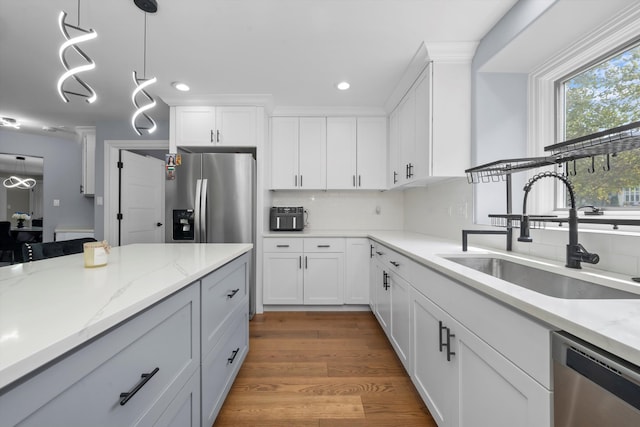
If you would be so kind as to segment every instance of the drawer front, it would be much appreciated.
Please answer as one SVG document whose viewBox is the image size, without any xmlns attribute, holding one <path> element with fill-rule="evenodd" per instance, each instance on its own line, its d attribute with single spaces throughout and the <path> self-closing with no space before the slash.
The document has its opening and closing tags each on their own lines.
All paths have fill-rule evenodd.
<svg viewBox="0 0 640 427">
<path fill-rule="evenodd" d="M 303 252 L 303 238 L 264 238 L 263 243 L 263 252 Z"/>
<path fill-rule="evenodd" d="M 304 238 L 304 252 L 345 252 L 345 238 Z"/>
<path fill-rule="evenodd" d="M 381 252 L 380 259 L 384 269 L 388 271 L 393 271 L 404 279 L 409 280 L 408 273 L 411 264 L 415 264 L 416 263 L 407 257 L 396 252 L 384 246 L 380 245 L 378 247 L 378 252 Z"/>
<path fill-rule="evenodd" d="M 210 427 L 216 418 L 233 381 L 248 351 L 248 311 L 240 309 L 235 313 L 226 326 L 227 330 L 219 345 L 203 360 L 202 369 L 202 426 Z"/>
<path fill-rule="evenodd" d="M 224 331 L 225 321 L 229 318 L 236 308 L 244 302 L 248 293 L 249 269 L 250 254 L 246 254 L 222 267 L 218 270 L 201 279 L 202 323 L 202 358 L 208 354 L 218 341 Z"/>
<path fill-rule="evenodd" d="M 200 309 L 198 285 L 193 285 L 135 317 L 55 364 L 2 396 L 0 405 L 3 421 L 11 425 L 30 426 L 59 425 L 116 426 L 135 425 L 150 412 L 154 412 L 159 407 L 167 407 L 174 397 L 198 368 L 199 362 L 199 327 Z M 131 393 L 137 389 L 125 403 L 120 393 Z M 152 373 L 145 378 L 141 375 Z"/>
</svg>

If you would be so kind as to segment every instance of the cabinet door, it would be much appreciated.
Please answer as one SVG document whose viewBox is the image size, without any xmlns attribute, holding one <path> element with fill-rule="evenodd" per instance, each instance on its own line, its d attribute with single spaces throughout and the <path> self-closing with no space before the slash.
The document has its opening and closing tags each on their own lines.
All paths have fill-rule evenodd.
<svg viewBox="0 0 640 427">
<path fill-rule="evenodd" d="M 450 318 L 430 300 L 417 291 L 411 290 L 411 333 L 413 344 L 411 378 L 418 391 L 436 422 L 440 426 L 454 426 L 450 419 L 450 414 L 454 407 L 452 402 L 455 397 L 453 389 L 457 374 L 455 363 L 447 360 L 446 349 L 441 344 L 446 344 L 446 336 L 440 327 L 450 324 Z M 486 389 L 483 393 L 487 393 Z"/>
<path fill-rule="evenodd" d="M 386 177 L 387 166 L 386 158 L 387 124 L 386 117 L 364 117 L 357 119 L 357 184 L 359 189 L 386 189 Z"/>
<path fill-rule="evenodd" d="M 264 304 L 303 304 L 303 284 L 302 253 L 264 253 L 263 284 L 264 288 L 263 291 L 264 295 L 263 300 Z"/>
<path fill-rule="evenodd" d="M 340 305 L 344 303 L 344 253 L 304 253 L 304 304 Z"/>
<path fill-rule="evenodd" d="M 347 239 L 346 252 L 346 276 L 344 304 L 369 304 L 369 273 L 370 255 L 371 251 L 370 247 L 369 240 L 365 238 L 352 238 Z"/>
<path fill-rule="evenodd" d="M 418 180 L 426 178 L 432 174 L 431 165 L 432 131 L 432 119 L 431 108 L 432 100 L 431 96 L 432 70 L 432 66 L 430 63 L 416 82 L 414 90 L 415 94 L 415 142 L 413 159 L 411 160 L 413 167 L 411 171 L 413 174 L 412 180 Z M 460 153 L 454 152 L 450 152 L 448 155 L 455 157 L 460 155 Z"/>
<path fill-rule="evenodd" d="M 356 167 L 357 145 L 356 146 L 357 129 L 356 118 L 350 117 L 329 117 L 327 120 L 327 189 L 356 189 L 358 186 L 358 180 Z"/>
<path fill-rule="evenodd" d="M 391 300 L 391 319 L 390 332 L 392 344 L 396 350 L 398 356 L 407 370 L 410 371 L 410 361 L 411 353 L 410 349 L 411 343 L 411 336 L 410 329 L 411 325 L 410 318 L 410 284 L 395 273 L 390 273 L 388 281 L 390 286 Z"/>
<path fill-rule="evenodd" d="M 298 150 L 299 120 L 297 117 L 273 117 L 271 121 L 271 189 L 293 189 L 298 188 L 298 159 L 299 155 Z"/>
<path fill-rule="evenodd" d="M 153 427 L 196 427 L 200 426 L 200 369 L 198 368 L 189 381 L 182 389 L 162 414 L 159 420 L 153 423 Z M 146 418 L 137 425 L 149 425 Z"/>
<path fill-rule="evenodd" d="M 96 140 L 95 129 L 93 129 L 83 133 L 82 142 L 82 186 L 81 191 L 84 196 L 93 196 L 95 193 L 95 154 Z"/>
<path fill-rule="evenodd" d="M 507 359 L 467 329 L 461 326 L 456 329 L 456 357 L 458 368 L 457 394 L 453 400 L 459 405 L 455 415 L 459 416 L 459 420 L 452 420 L 454 425 L 465 427 L 480 426 L 543 427 L 552 425 L 551 402 L 552 397 L 551 393 Z"/>
<path fill-rule="evenodd" d="M 229 107 L 216 107 L 216 121 L 218 134 L 216 134 L 216 140 L 219 145 L 230 146 L 256 146 L 257 140 L 257 108 L 253 106 L 233 106 Z"/>
<path fill-rule="evenodd" d="M 389 164 L 389 171 L 388 180 L 389 188 L 394 188 L 399 184 L 401 169 L 399 130 L 398 131 L 399 123 L 399 107 L 394 109 L 389 118 L 389 148 L 388 152 Z"/>
<path fill-rule="evenodd" d="M 398 128 L 398 136 L 400 151 L 400 169 L 398 178 L 400 184 L 411 182 L 410 169 L 410 164 L 415 164 L 415 94 L 412 89 L 405 97 L 399 107 Z"/>
<path fill-rule="evenodd" d="M 215 144 L 216 138 L 215 107 L 189 106 L 175 107 L 175 132 L 176 144 L 179 146 L 211 146 Z"/>
<path fill-rule="evenodd" d="M 377 261 L 375 256 L 376 244 L 372 241 L 370 241 L 370 246 L 373 256 L 370 257 L 369 264 L 369 304 L 372 312 L 377 315 L 377 296 L 376 292 L 379 285 L 378 283 L 381 279 L 381 272 Z"/>
<path fill-rule="evenodd" d="M 326 146 L 326 118 L 299 118 L 299 169 L 298 188 L 303 189 L 326 189 L 326 161 L 327 157 Z"/>
</svg>

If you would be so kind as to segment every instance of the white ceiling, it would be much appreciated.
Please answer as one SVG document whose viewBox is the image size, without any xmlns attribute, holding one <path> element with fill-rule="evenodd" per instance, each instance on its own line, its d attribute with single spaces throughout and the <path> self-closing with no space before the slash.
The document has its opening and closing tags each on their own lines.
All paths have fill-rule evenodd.
<svg viewBox="0 0 640 427">
<path fill-rule="evenodd" d="M 156 76 L 160 81 L 148 91 L 163 99 L 186 99 L 229 94 L 271 94 L 275 106 L 382 108 L 421 42 L 477 42 L 515 4 L 514 0 L 158 0 L 158 12 L 147 16 L 147 77 Z M 96 70 L 83 73 L 84 79 L 98 92 L 98 100 L 90 106 L 79 97 L 66 104 L 56 94 L 55 83 L 64 70 L 58 58 L 58 49 L 63 39 L 57 26 L 57 17 L 62 9 L 69 14 L 68 22 L 76 24 L 78 2 L 74 0 L 0 0 L 0 116 L 17 118 L 24 126 L 90 126 L 101 120 L 128 120 L 133 109 L 130 98 L 133 87 L 132 70 L 143 73 L 143 45 L 144 13 L 130 0 L 80 0 L 80 27 L 96 29 L 99 38 L 84 44 L 84 50 L 97 64 Z M 178 93 L 169 84 L 178 80 L 187 82 L 193 89 L 187 94 Z M 351 81 L 352 89 L 339 93 L 333 85 L 342 80 Z M 158 118 L 168 119 L 168 108 L 164 105 L 153 113 Z"/>
</svg>

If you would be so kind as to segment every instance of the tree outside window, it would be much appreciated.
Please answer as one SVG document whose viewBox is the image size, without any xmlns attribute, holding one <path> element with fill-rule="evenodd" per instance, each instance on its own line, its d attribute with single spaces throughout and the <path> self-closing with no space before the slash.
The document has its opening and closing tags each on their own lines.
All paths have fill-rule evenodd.
<svg viewBox="0 0 640 427">
<path fill-rule="evenodd" d="M 565 140 L 571 139 L 619 126 L 640 120 L 640 46 L 636 46 L 564 81 Z M 576 161 L 576 175 L 570 177 L 575 189 L 577 206 L 588 205 L 613 208 L 639 208 L 636 196 L 640 191 L 640 150 L 636 149 L 616 154 L 610 157 L 610 170 L 606 171 L 606 156 L 598 156 L 594 159 L 587 158 Z"/>
</svg>

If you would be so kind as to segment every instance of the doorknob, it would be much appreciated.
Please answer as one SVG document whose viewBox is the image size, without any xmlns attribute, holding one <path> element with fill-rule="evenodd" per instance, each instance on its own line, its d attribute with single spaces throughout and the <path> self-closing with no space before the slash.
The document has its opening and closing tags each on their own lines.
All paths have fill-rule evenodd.
<svg viewBox="0 0 640 427">
<path fill-rule="evenodd" d="M 163 224 L 161 222 L 157 222 L 156 225 L 157 227 L 161 227 Z"/>
</svg>

